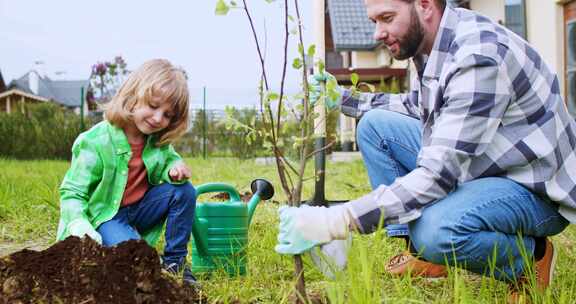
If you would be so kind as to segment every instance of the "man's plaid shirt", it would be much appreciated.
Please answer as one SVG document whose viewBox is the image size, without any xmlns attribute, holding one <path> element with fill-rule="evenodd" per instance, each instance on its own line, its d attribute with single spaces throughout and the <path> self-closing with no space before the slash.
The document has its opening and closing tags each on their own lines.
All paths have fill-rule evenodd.
<svg viewBox="0 0 576 304">
<path fill-rule="evenodd" d="M 516 35 L 485 17 L 469 10 L 446 7 L 433 47 L 428 57 L 413 58 L 418 72 L 409 94 L 379 94 L 363 93 L 351 96 L 349 91 L 344 91 L 341 109 L 344 114 L 360 118 L 364 112 L 377 108 L 391 110 L 419 118 L 422 124 L 422 148 L 418 156 L 416 169 L 405 176 L 396 179 L 391 186 L 382 185 L 369 194 L 350 203 L 352 215 L 361 231 L 366 233 L 375 229 L 383 212 L 386 224 L 405 223 L 418 218 L 426 205 L 446 196 L 461 183 L 481 177 L 500 176 L 516 181 L 544 199 L 557 202 L 563 215 L 573 222 L 576 214 L 576 125 L 563 103 L 557 78 L 534 49 Z"/>
</svg>

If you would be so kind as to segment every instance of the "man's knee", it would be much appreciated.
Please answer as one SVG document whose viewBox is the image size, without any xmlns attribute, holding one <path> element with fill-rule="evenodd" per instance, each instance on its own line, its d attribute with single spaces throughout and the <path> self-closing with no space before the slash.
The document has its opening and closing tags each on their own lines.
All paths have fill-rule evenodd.
<svg viewBox="0 0 576 304">
<path fill-rule="evenodd" d="M 385 110 L 380 110 L 376 109 L 367 112 L 363 115 L 359 122 L 357 127 L 357 131 L 359 135 L 365 133 L 366 131 L 373 130 L 374 126 L 378 126 L 380 128 L 386 125 L 390 120 L 386 117 L 396 115 L 397 113 Z"/>
<path fill-rule="evenodd" d="M 395 137 L 395 135 L 402 136 L 401 134 L 408 128 L 412 128 L 416 120 L 407 116 L 406 115 L 391 111 L 379 109 L 374 109 L 364 114 L 360 120 L 357 127 L 357 139 L 360 144 L 364 141 L 372 140 L 376 137 Z"/>
<path fill-rule="evenodd" d="M 452 230 L 449 223 L 442 220 L 442 214 L 437 214 L 424 212 L 421 217 L 409 225 L 409 233 L 412 246 L 417 251 L 418 255 L 431 262 L 438 264 L 442 264 L 451 259 L 455 252 L 453 236 Z"/>
</svg>

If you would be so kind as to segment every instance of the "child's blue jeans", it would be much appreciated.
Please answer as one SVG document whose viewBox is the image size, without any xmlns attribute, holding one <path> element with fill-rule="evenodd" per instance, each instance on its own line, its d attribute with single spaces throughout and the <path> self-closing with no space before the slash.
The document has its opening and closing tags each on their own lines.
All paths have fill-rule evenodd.
<svg viewBox="0 0 576 304">
<path fill-rule="evenodd" d="M 532 257 L 535 244 L 535 237 L 544 237 L 558 234 L 566 228 L 569 222 L 559 214 L 557 205 L 543 200 L 512 180 L 496 177 L 478 179 L 464 183 L 446 197 L 425 208 L 420 218 L 406 225 L 390 225 L 386 227 L 389 236 L 404 236 L 408 235 L 414 247 L 426 260 L 440 264 L 446 263 L 462 265 L 467 269 L 477 273 L 485 274 L 493 271 L 495 278 L 504 280 L 513 279 L 523 272 L 524 260 Z M 394 112 L 382 110 L 371 110 L 364 115 L 358 126 L 358 142 L 373 189 L 382 184 L 390 185 L 398 177 L 405 175 L 415 168 L 417 155 L 420 150 L 421 132 L 420 122 L 413 118 Z"/>
<path fill-rule="evenodd" d="M 118 213 L 110 220 L 100 225 L 96 230 L 101 234 L 104 246 L 113 246 L 121 242 L 133 239 L 141 239 L 140 232 L 145 231 L 159 224 L 166 222 L 165 244 L 163 261 L 168 264 L 173 263 L 181 263 L 187 255 L 187 247 L 190 239 L 194 217 L 194 213 L 196 202 L 196 193 L 194 187 L 187 182 L 180 185 L 166 183 L 150 188 L 139 202 L 119 209 Z"/>
</svg>

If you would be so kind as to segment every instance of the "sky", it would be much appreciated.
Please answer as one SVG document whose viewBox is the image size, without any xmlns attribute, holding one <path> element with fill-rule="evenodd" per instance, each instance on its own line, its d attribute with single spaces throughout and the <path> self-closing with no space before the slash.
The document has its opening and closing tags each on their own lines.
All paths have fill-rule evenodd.
<svg viewBox="0 0 576 304">
<path fill-rule="evenodd" d="M 53 79 L 88 79 L 91 65 L 97 62 L 110 61 L 117 55 L 124 57 L 129 69 L 134 69 L 146 60 L 154 58 L 165 58 L 186 70 L 194 108 L 200 107 L 203 99 L 203 87 L 206 87 L 206 107 L 223 109 L 225 105 L 248 106 L 257 105 L 257 88 L 261 70 L 254 41 L 246 15 L 239 9 L 232 10 L 225 16 L 216 16 L 214 12 L 216 0 L 170 0 L 166 1 L 138 0 L 100 0 L 96 1 L 68 0 L 0 0 L 0 69 L 6 83 L 34 69 Z M 260 43 L 266 45 L 266 60 L 271 86 L 279 89 L 284 37 L 283 2 L 278 0 L 270 4 L 263 0 L 247 0 L 256 27 L 261 39 Z M 296 57 L 297 44 L 296 35 L 290 38 L 287 85 L 290 92 L 297 92 L 299 84 L 299 73 L 291 68 L 292 59 Z M 305 45 L 311 43 L 313 33 L 311 15 L 313 1 L 301 0 L 300 6 L 305 32 Z"/>
</svg>

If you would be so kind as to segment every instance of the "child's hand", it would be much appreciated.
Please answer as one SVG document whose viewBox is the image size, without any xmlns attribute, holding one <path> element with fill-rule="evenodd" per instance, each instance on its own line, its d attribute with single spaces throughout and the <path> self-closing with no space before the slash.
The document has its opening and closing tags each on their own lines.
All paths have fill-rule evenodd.
<svg viewBox="0 0 576 304">
<path fill-rule="evenodd" d="M 85 236 L 89 237 L 100 244 L 102 244 L 102 237 L 87 220 L 77 219 L 71 222 L 68 227 L 70 235 L 77 236 L 81 238 Z"/>
<path fill-rule="evenodd" d="M 180 162 L 170 169 L 169 174 L 170 178 L 174 181 L 180 181 L 191 178 L 191 172 L 189 168 L 182 162 Z"/>
</svg>

